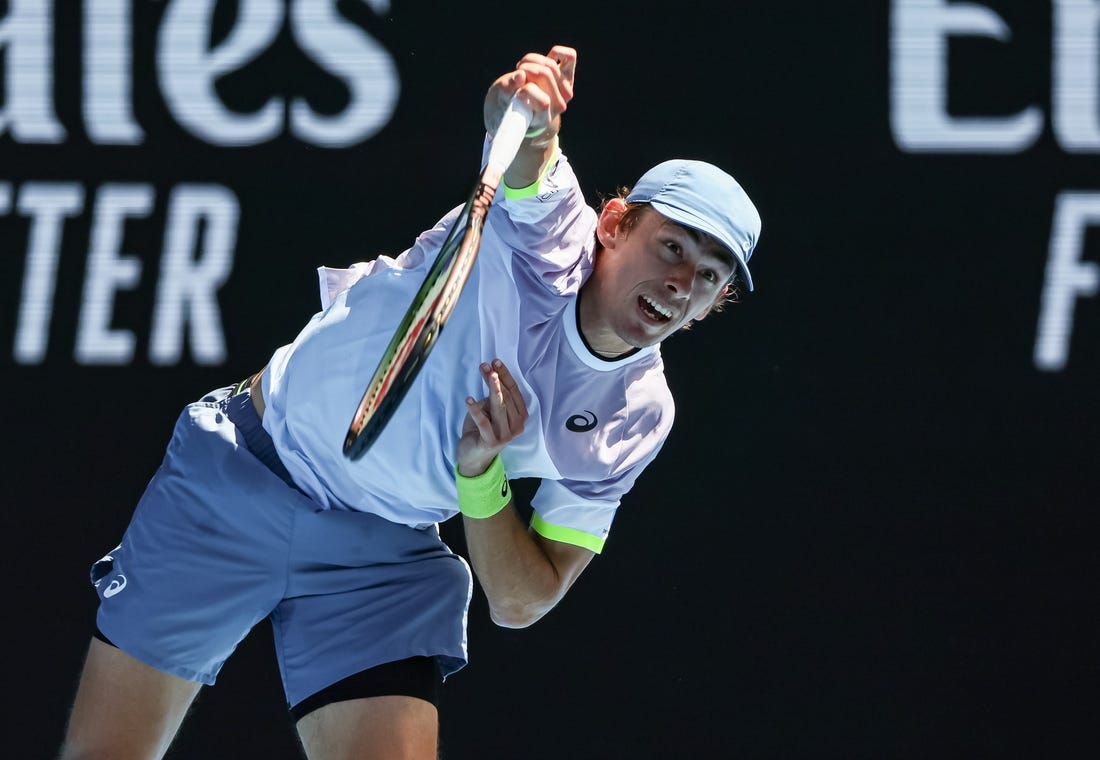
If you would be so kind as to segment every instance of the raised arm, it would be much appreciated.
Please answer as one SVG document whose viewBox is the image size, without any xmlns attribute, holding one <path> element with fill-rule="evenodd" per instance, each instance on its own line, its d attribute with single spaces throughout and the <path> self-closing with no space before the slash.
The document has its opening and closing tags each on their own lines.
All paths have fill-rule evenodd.
<svg viewBox="0 0 1100 760">
<path fill-rule="evenodd" d="M 538 180 L 543 169 L 554 153 L 562 115 L 573 96 L 577 54 L 573 48 L 558 45 L 553 47 L 547 55 L 528 53 L 518 62 L 515 70 L 500 77 L 489 87 L 484 106 L 484 118 L 487 129 L 492 135 L 512 97 L 517 94 L 531 109 L 534 115 L 529 135 L 504 177 L 505 185 L 514 188 L 524 188 Z"/>
<path fill-rule="evenodd" d="M 474 570 L 489 602 L 491 616 L 498 625 L 516 628 L 531 625 L 557 604 L 594 556 L 590 550 L 542 537 L 522 523 L 513 505 L 505 474 L 495 461 L 502 450 L 522 432 L 527 419 L 527 409 L 516 383 L 503 363 L 495 361 L 480 368 L 490 392 L 484 400 L 467 399 L 468 413 L 457 451 L 457 461 L 460 495 L 467 545 Z M 481 499 L 463 501 L 463 492 L 470 493 L 472 484 L 490 500 L 483 510 Z M 480 517 L 470 515 L 490 513 Z"/>
</svg>

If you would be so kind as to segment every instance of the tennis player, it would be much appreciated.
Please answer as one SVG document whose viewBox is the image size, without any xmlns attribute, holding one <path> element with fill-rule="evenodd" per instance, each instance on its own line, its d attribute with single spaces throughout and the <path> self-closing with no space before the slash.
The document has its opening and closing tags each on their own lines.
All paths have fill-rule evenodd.
<svg viewBox="0 0 1100 760">
<path fill-rule="evenodd" d="M 341 453 L 348 422 L 382 353 L 460 211 L 453 210 L 396 259 L 384 257 L 344 270 L 320 269 L 322 310 L 253 377 L 188 405 L 118 547 L 93 565 L 91 577 L 100 598 L 97 623 L 71 713 L 62 757 L 153 758 L 164 754 L 202 684 L 212 684 L 225 660 L 256 623 L 270 618 L 287 701 L 309 758 L 436 758 L 440 684 L 467 661 L 465 622 L 473 582 L 468 564 L 441 541 L 436 525 L 462 512 L 471 563 L 498 625 L 526 627 L 552 609 L 604 545 L 621 500 L 661 448 L 673 422 L 673 403 L 664 376 L 659 343 L 688 323 L 702 318 L 737 286 L 753 289 L 747 265 L 760 233 L 760 216 L 738 182 L 711 164 L 671 160 L 646 172 L 627 195 L 609 200 L 598 214 L 586 204 L 556 135 L 573 92 L 577 52 L 558 45 L 546 55 L 531 53 L 489 87 L 484 114 L 490 130 L 516 93 L 537 117 L 488 216 L 478 261 L 456 310 L 416 382 L 365 457 L 355 462 Z M 522 523 L 512 504 L 508 478 L 541 478 L 529 524 Z"/>
</svg>

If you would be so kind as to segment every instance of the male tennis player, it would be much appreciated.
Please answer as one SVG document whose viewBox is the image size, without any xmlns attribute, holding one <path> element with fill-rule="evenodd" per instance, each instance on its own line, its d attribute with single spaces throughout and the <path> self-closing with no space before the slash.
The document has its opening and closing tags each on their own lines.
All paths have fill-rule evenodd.
<svg viewBox="0 0 1100 760">
<path fill-rule="evenodd" d="M 164 753 L 201 685 L 213 682 L 227 656 L 256 623 L 270 617 L 287 700 L 309 758 L 384 757 L 435 758 L 437 742 L 437 697 L 442 679 L 466 664 L 465 619 L 472 586 L 469 566 L 442 543 L 435 524 L 462 512 L 472 565 L 498 625 L 528 626 L 556 604 L 603 546 L 620 500 L 661 447 L 672 425 L 673 403 L 664 379 L 659 342 L 692 320 L 702 319 L 738 280 L 751 290 L 747 263 L 759 235 L 760 216 L 733 178 L 709 164 L 675 159 L 647 171 L 626 197 L 611 199 L 598 215 L 586 205 L 557 139 L 561 116 L 573 94 L 576 52 L 560 45 L 546 55 L 528 54 L 488 91 L 484 109 L 490 131 L 513 94 L 527 102 L 537 116 L 487 220 L 479 259 L 462 298 L 416 382 L 372 448 L 357 462 L 342 456 L 343 435 L 364 388 L 459 210 L 445 217 L 396 259 L 383 258 L 345 270 L 321 269 L 322 311 L 252 379 L 208 394 L 182 412 L 162 465 L 149 485 L 119 546 L 93 566 L 92 576 L 102 604 L 71 717 L 63 757 L 157 757 Z M 511 502 L 508 477 L 541 477 L 529 526 L 521 522 Z"/>
</svg>

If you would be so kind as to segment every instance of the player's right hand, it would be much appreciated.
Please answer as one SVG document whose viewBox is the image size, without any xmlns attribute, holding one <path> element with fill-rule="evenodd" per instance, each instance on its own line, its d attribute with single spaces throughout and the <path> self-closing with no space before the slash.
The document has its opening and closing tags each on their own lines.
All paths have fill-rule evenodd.
<svg viewBox="0 0 1100 760">
<path fill-rule="evenodd" d="M 556 134 L 560 126 L 560 116 L 566 109 L 573 96 L 577 54 L 576 50 L 568 46 L 555 45 L 548 54 L 528 53 L 517 64 L 515 69 L 494 81 L 487 94 L 484 106 L 485 129 L 494 134 L 512 97 L 518 95 L 534 114 L 531 126 L 540 141 L 547 141 Z"/>
</svg>

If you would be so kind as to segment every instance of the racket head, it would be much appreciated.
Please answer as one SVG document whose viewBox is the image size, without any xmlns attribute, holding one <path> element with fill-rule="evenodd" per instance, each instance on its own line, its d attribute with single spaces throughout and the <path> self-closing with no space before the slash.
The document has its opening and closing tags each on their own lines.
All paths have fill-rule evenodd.
<svg viewBox="0 0 1100 760">
<path fill-rule="evenodd" d="M 477 256 L 485 214 L 474 202 L 484 188 L 479 184 L 465 207 L 466 223 L 462 230 L 457 223 L 452 230 L 385 352 L 354 414 L 343 444 L 343 453 L 348 459 L 356 460 L 362 457 L 379 436 L 413 383 L 453 311 Z"/>
<path fill-rule="evenodd" d="M 415 341 L 402 364 L 391 367 L 394 375 L 387 390 L 376 395 L 372 404 L 362 408 L 362 416 L 357 415 L 349 429 L 343 447 L 344 456 L 356 461 L 364 455 L 381 433 L 413 383 L 423 363 L 434 344 L 442 324 L 426 329 Z"/>
</svg>

